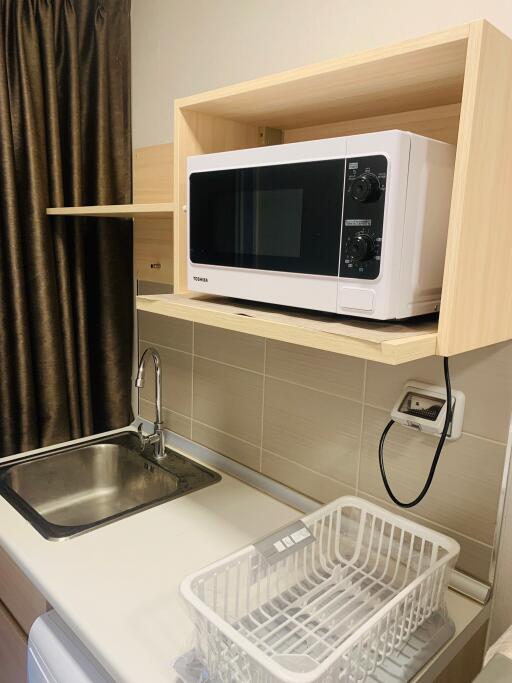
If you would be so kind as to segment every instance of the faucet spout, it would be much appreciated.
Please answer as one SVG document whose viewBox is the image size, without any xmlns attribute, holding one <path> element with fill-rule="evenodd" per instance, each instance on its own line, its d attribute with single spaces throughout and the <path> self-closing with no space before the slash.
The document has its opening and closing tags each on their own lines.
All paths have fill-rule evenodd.
<svg viewBox="0 0 512 683">
<path fill-rule="evenodd" d="M 156 458 L 162 458 L 165 454 L 165 446 L 162 415 L 162 382 L 161 359 L 157 350 L 149 346 L 144 352 L 140 361 L 135 382 L 136 387 L 140 388 L 144 387 L 145 379 L 145 367 L 148 357 L 152 358 L 155 371 L 155 410 L 154 433 L 148 437 L 146 442 L 154 445 L 154 454 Z"/>
</svg>

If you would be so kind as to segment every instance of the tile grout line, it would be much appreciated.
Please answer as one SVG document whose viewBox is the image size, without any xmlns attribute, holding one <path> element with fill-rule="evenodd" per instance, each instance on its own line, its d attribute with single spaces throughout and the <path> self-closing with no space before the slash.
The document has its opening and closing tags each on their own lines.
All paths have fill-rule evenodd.
<svg viewBox="0 0 512 683">
<path fill-rule="evenodd" d="M 363 435 L 364 425 L 365 411 L 366 391 L 367 375 L 368 361 L 365 359 L 363 373 L 363 382 L 361 402 L 361 417 L 359 437 L 358 454 L 356 478 L 356 487 L 355 485 L 356 495 L 359 495 L 360 473 L 361 468 L 362 448 Z"/>
<path fill-rule="evenodd" d="M 144 344 L 157 346 L 180 353 L 191 355 L 200 359 L 232 368 L 259 375 L 263 375 L 269 378 L 295 386 L 298 386 L 306 389 L 354 403 L 361 403 L 360 399 L 350 397 L 321 389 L 310 385 L 284 378 L 279 376 L 266 373 L 266 365 L 263 372 L 249 368 L 245 366 L 238 365 L 200 354 L 196 354 L 194 350 L 192 352 L 168 346 L 159 342 L 148 341 L 141 338 L 139 342 Z M 387 409 L 379 406 L 368 406 L 383 410 Z M 265 337 L 265 360 L 266 358 L 266 352 L 267 340 Z M 196 323 L 192 323 L 194 330 Z M 193 341 L 194 339 L 194 331 L 193 332 Z M 266 360 L 263 362 L 266 364 Z"/>
<path fill-rule="evenodd" d="M 351 485 L 341 479 L 337 479 L 327 474 L 318 471 L 311 468 L 306 465 L 291 460 L 287 457 L 270 449 L 266 449 L 274 456 L 286 462 L 291 466 L 298 467 L 335 483 L 344 485 L 352 489 Z M 492 549 L 493 545 L 482 540 L 470 536 L 460 530 L 454 529 L 439 522 L 434 522 L 436 526 L 442 529 L 447 533 L 454 532 L 462 538 L 485 548 Z M 258 448 L 257 444 L 251 442 L 212 426 L 199 420 L 195 420 L 198 424 L 206 427 L 214 431 L 252 446 Z M 414 513 L 410 513 L 413 518 L 424 524 L 428 524 L 431 520 L 427 517 Z M 386 501 L 365 490 L 362 494 L 376 501 L 386 503 Z M 187 419 L 188 416 L 182 414 L 176 411 L 170 411 Z M 357 495 L 362 495 L 358 487 Z M 140 399 L 147 403 L 151 403 L 145 399 Z M 236 462 L 240 462 L 236 458 L 232 458 Z"/>
<path fill-rule="evenodd" d="M 219 360 L 219 359 L 194 353 L 197 358 L 232 368 L 259 375 L 266 374 L 267 377 L 278 381 L 308 389 L 323 394 L 355 403 L 361 403 L 360 399 L 353 398 L 340 394 L 339 394 L 298 382 L 275 375 L 267 374 L 265 369 L 263 373 L 258 370 L 254 370 L 245 366 L 237 365 Z M 190 353 L 177 349 L 171 349 L 184 353 Z M 265 349 L 267 340 L 265 339 Z"/>
<path fill-rule="evenodd" d="M 321 389 L 312 386 L 274 375 L 268 373 L 268 377 L 275 380 L 289 384 L 293 386 L 298 386 L 304 388 L 323 394 L 344 400 L 354 403 L 361 403 L 361 400 L 349 397 L 344 395 L 338 394 Z"/>
<path fill-rule="evenodd" d="M 259 450 L 258 444 L 248 441 L 240 437 L 213 426 L 198 419 L 194 419 L 194 422 L 198 425 L 200 425 L 209 429 L 229 437 L 240 442 L 251 446 Z M 225 457 L 231 457 L 230 455 Z M 235 459 L 234 457 L 230 459 Z"/>
<path fill-rule="evenodd" d="M 231 433 L 202 421 L 180 412 L 179 410 L 174 410 L 163 405 L 163 409 L 180 416 L 197 424 L 229 437 L 236 440 L 263 451 L 258 444 Z M 301 463 L 297 463 L 281 453 L 278 453 L 270 448 L 265 448 L 269 453 L 285 460 L 293 465 L 297 465 L 328 479 L 344 484 L 349 487 L 354 488 L 353 486 L 345 481 L 330 476 Z M 154 403 L 145 398 L 140 400 L 149 405 L 154 407 Z"/>
<path fill-rule="evenodd" d="M 262 386 L 260 442 L 259 447 L 259 471 L 262 471 L 263 442 L 266 392 L 266 379 L 273 379 L 289 385 L 302 387 L 318 393 L 361 404 L 361 418 L 358 438 L 356 480 L 356 495 L 361 495 L 362 457 L 362 447 L 364 432 L 365 409 L 369 408 L 388 413 L 390 409 L 367 402 L 368 361 L 364 360 L 363 373 L 362 395 L 360 399 L 353 399 L 321 389 L 273 375 L 267 373 L 268 341 L 265 337 L 264 342 L 263 371 L 252 370 L 248 368 L 221 361 L 207 356 L 197 355 L 197 357 L 219 365 L 223 365 L 255 374 L 263 375 Z M 161 346 L 172 351 L 191 355 L 191 387 L 190 438 L 192 439 L 194 421 L 214 431 L 224 434 L 258 449 L 258 445 L 202 422 L 194 419 L 194 389 L 195 347 L 195 323 L 192 323 L 192 351 L 186 351 L 155 342 L 139 339 L 139 343 Z M 274 455 L 286 462 L 291 466 L 298 466 L 305 470 L 334 482 L 349 485 L 330 476 L 288 459 L 287 456 L 271 451 Z M 438 522 L 434 522 L 438 527 L 445 529 L 448 534 L 451 530 L 466 540 L 492 550 L 493 544 L 480 539 L 476 539 L 458 530 L 453 529 Z M 489 442 L 499 446 L 505 446 L 503 442 L 494 439 L 469 432 L 464 433 L 479 440 Z M 431 520 L 427 517 L 413 514 L 413 517 L 426 524 Z M 152 403 L 139 396 L 139 412 L 141 402 Z M 174 410 L 166 408 L 178 415 L 187 416 Z M 374 498 L 370 492 L 362 494 Z"/>
<path fill-rule="evenodd" d="M 259 467 L 259 471 L 262 472 L 263 456 L 263 444 L 264 422 L 265 399 L 266 377 L 267 353 L 267 339 L 265 337 L 264 342 L 263 374 L 262 399 L 261 421 L 260 440 L 260 450 Z"/>
<path fill-rule="evenodd" d="M 139 335 L 139 320 L 136 315 L 137 332 L 137 336 L 136 351 L 135 350 L 137 361 L 136 359 L 137 365 L 137 373 L 138 371 L 138 366 L 140 362 L 140 353 L 141 341 Z M 137 416 L 136 414 L 137 419 L 141 418 L 141 392 L 139 388 L 137 388 Z"/>
<path fill-rule="evenodd" d="M 256 370 L 243 366 L 230 363 L 214 358 L 200 354 L 193 354 L 202 360 L 206 360 L 206 361 L 215 363 L 232 368 L 252 373 L 253 374 L 260 375 L 264 374 L 260 371 Z"/>
<path fill-rule="evenodd" d="M 479 435 L 469 431 L 463 429 L 461 433 L 461 437 L 465 435 L 475 439 L 488 442 L 498 446 L 506 447 L 507 443 L 506 442 L 491 438 L 491 437 Z M 365 402 L 365 407 L 374 410 L 376 410 L 390 414 L 392 410 L 388 407 L 384 407 L 369 403 Z M 417 432 L 419 436 L 422 434 L 421 432 Z M 422 435 L 432 436 L 424 433 Z"/>
<path fill-rule="evenodd" d="M 259 471 L 262 471 L 266 390 L 266 380 L 271 379 L 289 385 L 301 387 L 322 394 L 361 404 L 361 415 L 359 433 L 354 439 L 359 439 L 356 449 L 357 457 L 356 480 L 355 485 L 356 495 L 364 495 L 381 502 L 386 502 L 369 492 L 362 492 L 360 479 L 364 477 L 364 471 L 362 465 L 362 448 L 365 432 L 365 415 L 367 409 L 388 413 L 389 408 L 367 402 L 368 391 L 367 386 L 369 370 L 367 359 L 362 366 L 363 373 L 362 393 L 359 399 L 349 398 L 339 394 L 268 373 L 267 360 L 269 339 L 264 338 L 263 370 L 256 370 L 226 362 L 205 355 L 197 354 L 198 358 L 217 364 L 252 373 L 262 375 L 261 421 L 259 451 Z M 191 363 L 191 385 L 190 438 L 192 438 L 194 422 L 198 422 L 196 426 L 203 425 L 211 430 L 233 438 L 241 442 L 255 447 L 256 463 L 258 452 L 258 444 L 254 444 L 210 425 L 194 419 L 194 374 L 196 353 L 195 348 L 195 323 L 192 322 L 192 346 L 191 351 L 187 351 L 160 343 L 139 339 L 139 343 L 150 345 L 154 344 L 178 353 L 188 353 L 192 356 Z M 489 549 L 493 549 L 493 544 L 471 536 L 426 517 L 411 513 L 412 518 L 426 524 L 433 522 L 447 533 L 452 532 L 477 545 Z M 346 483 L 289 459 L 284 455 L 276 453 L 269 449 L 276 457 L 287 463 L 289 467 L 298 466 L 311 473 L 337 483 Z M 478 440 L 494 444 L 498 446 L 506 446 L 504 442 L 488 437 L 464 431 L 463 433 Z M 142 402 L 151 403 L 139 396 L 139 409 Z M 176 414 L 186 416 L 169 408 L 167 410 Z"/>
<path fill-rule="evenodd" d="M 184 418 L 188 420 L 191 420 L 191 416 L 163 405 L 162 407 L 164 411 L 167 411 Z M 151 401 L 147 399 L 141 398 L 140 401 L 149 405 L 150 406 L 155 407 L 155 405 L 154 401 Z"/>
<path fill-rule="evenodd" d="M 264 353 L 264 368 L 262 372 L 245 367 L 228 363 L 206 356 L 196 354 L 194 350 L 195 328 L 196 323 L 192 323 L 192 346 L 193 344 L 192 352 L 178 349 L 174 347 L 167 347 L 161 344 L 140 339 L 140 343 L 164 348 L 182 354 L 191 355 L 192 359 L 192 393 L 191 418 L 193 421 L 193 392 L 194 388 L 193 377 L 195 361 L 196 357 L 202 360 L 258 375 L 263 376 L 263 389 L 265 388 L 266 378 L 273 379 L 277 381 L 294 386 L 298 386 L 318 393 L 361 405 L 361 400 L 351 398 L 304 384 L 296 382 L 277 376 L 266 374 L 267 338 L 265 338 Z M 261 434 L 263 435 L 263 415 L 262 420 Z M 344 436 L 352 436 L 347 433 L 343 432 Z"/>
<path fill-rule="evenodd" d="M 480 539 L 472 537 L 465 533 L 457 529 L 455 529 L 446 525 L 413 512 L 408 512 L 414 520 L 420 520 L 420 523 L 426 526 L 433 524 L 447 532 L 453 532 L 462 538 L 471 542 L 492 550 L 494 546 Z M 364 492 L 364 495 L 380 504 L 384 504 L 391 505 L 390 501 L 385 500 L 369 492 Z M 396 513 L 400 515 L 400 512 Z"/>
<path fill-rule="evenodd" d="M 185 351 L 185 350 L 163 344 L 159 341 L 154 341 L 145 339 L 141 337 L 139 340 L 139 344 L 144 344 L 148 346 L 154 346 L 162 348 L 168 350 L 188 355 L 192 355 L 190 351 Z"/>
<path fill-rule="evenodd" d="M 314 469 L 302 463 L 294 461 L 287 457 L 270 449 L 265 449 L 272 455 L 280 459 L 285 461 L 292 466 L 301 468 L 317 476 L 321 477 L 330 481 L 334 483 L 343 485 L 352 490 L 354 486 L 340 479 L 337 479 L 332 476 Z"/>
</svg>

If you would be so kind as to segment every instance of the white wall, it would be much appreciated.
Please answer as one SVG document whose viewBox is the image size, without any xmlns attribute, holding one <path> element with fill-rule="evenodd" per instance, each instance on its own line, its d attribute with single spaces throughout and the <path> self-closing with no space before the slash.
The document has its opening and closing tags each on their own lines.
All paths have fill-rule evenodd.
<svg viewBox="0 0 512 683">
<path fill-rule="evenodd" d="M 167 142 L 172 139 L 172 100 L 176 98 L 236 82 L 425 34 L 484 17 L 512 36 L 512 0 L 359 0 L 132 0 L 133 102 L 133 131 L 135 147 Z"/>
<path fill-rule="evenodd" d="M 353 0 L 132 0 L 133 118 L 133 138 L 135 147 L 164 143 L 172 140 L 172 103 L 175 98 L 270 73 L 414 37 L 484 17 L 512 36 L 512 0 L 368 0 L 357 2 Z M 512 558 L 512 499 L 508 502 L 505 541 L 501 553 L 492 636 L 497 636 L 512 620 L 512 595 L 509 588 Z"/>
</svg>

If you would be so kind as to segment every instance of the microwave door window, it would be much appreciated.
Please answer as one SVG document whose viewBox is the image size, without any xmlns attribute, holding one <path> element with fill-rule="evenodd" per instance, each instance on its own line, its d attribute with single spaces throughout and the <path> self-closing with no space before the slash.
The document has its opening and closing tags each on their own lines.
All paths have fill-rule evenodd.
<svg viewBox="0 0 512 683">
<path fill-rule="evenodd" d="M 192 262 L 232 267 L 337 276 L 343 190 L 344 160 L 331 160 L 240 169 L 195 173 L 190 177 L 190 255 Z"/>
<path fill-rule="evenodd" d="M 253 193 L 254 203 L 252 221 L 253 230 L 252 234 L 253 242 L 251 250 L 255 257 L 286 258 L 299 259 L 301 252 L 302 216 L 303 204 L 303 188 L 274 189 L 258 189 Z"/>
</svg>

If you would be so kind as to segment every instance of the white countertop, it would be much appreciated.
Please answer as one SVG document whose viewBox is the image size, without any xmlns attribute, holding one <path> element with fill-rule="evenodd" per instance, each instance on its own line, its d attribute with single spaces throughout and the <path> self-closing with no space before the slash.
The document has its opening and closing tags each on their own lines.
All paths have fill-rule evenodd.
<svg viewBox="0 0 512 683">
<path fill-rule="evenodd" d="M 193 628 L 178 592 L 179 581 L 191 572 L 300 517 L 301 513 L 223 473 L 222 481 L 200 491 L 140 513 L 64 542 L 50 542 L 41 537 L 9 503 L 0 496 L 0 543 L 63 619 L 115 679 L 127 683 L 168 683 L 177 679 L 172 669 L 174 659 L 191 648 Z"/>
<path fill-rule="evenodd" d="M 178 591 L 179 583 L 185 576 L 207 564 L 302 516 L 298 511 L 223 473 L 221 482 L 200 491 L 140 513 L 64 542 L 48 542 L 6 501 L 0 496 L 0 544 L 6 550 L 62 618 L 116 681 L 124 683 L 168 683 L 178 680 L 172 668 L 174 660 L 193 646 L 193 627 Z M 448 602 L 449 611 L 456 624 L 457 633 L 461 633 L 483 608 L 474 602 L 450 591 Z"/>
</svg>

